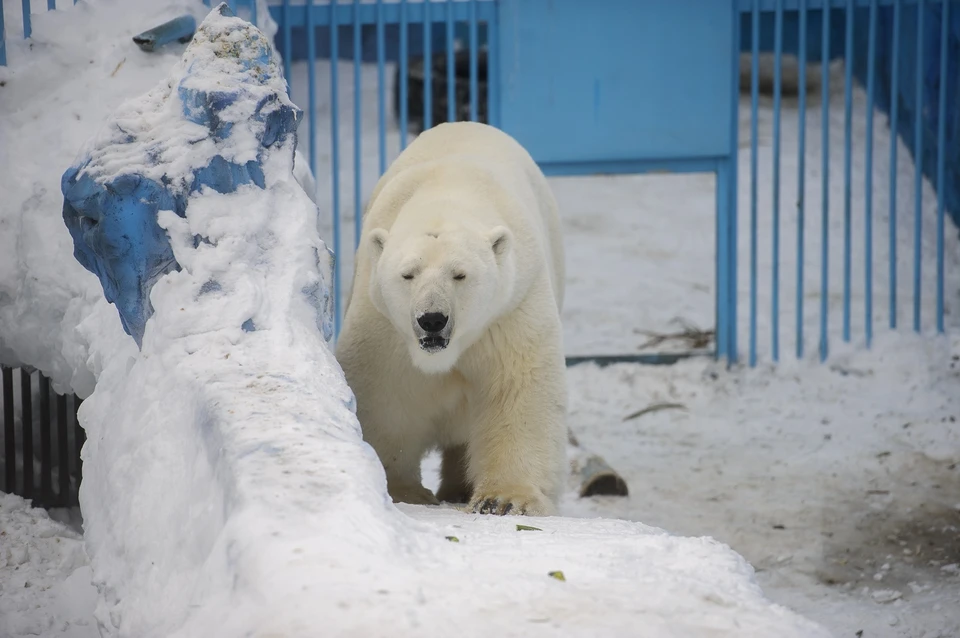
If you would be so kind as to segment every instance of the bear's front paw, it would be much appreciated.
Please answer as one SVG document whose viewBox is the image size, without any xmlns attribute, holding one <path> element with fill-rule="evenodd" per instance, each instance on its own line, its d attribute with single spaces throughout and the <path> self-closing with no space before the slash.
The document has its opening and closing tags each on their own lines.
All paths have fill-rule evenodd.
<svg viewBox="0 0 960 638">
<path fill-rule="evenodd" d="M 399 485 L 388 485 L 388 491 L 393 501 L 411 504 L 439 505 L 439 502 L 433 492 L 418 484 L 401 484 Z"/>
<path fill-rule="evenodd" d="M 555 505 L 547 499 L 538 488 L 507 488 L 504 489 L 479 490 L 475 493 L 468 506 L 471 512 L 483 514 L 508 515 L 548 516 L 555 514 Z"/>
</svg>

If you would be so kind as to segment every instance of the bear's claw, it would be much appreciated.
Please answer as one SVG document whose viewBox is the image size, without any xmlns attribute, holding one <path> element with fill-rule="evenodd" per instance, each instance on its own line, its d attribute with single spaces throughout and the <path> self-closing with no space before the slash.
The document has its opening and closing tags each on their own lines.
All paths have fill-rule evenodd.
<svg viewBox="0 0 960 638">
<path fill-rule="evenodd" d="M 486 498 L 475 503 L 472 508 L 473 512 L 483 514 L 505 515 L 514 511 L 514 503 L 509 501 L 503 502 L 498 498 Z M 517 508 L 516 514 L 525 514 L 525 508 Z"/>
<path fill-rule="evenodd" d="M 465 510 L 480 514 L 505 515 L 549 516 L 556 514 L 556 507 L 536 488 L 508 488 L 503 489 L 485 490 L 476 493 Z"/>
</svg>

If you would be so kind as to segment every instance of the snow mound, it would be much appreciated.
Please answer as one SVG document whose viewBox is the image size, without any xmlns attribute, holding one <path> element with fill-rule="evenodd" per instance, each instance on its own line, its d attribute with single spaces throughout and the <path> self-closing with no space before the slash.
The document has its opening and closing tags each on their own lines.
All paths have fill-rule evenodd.
<svg viewBox="0 0 960 638">
<path fill-rule="evenodd" d="M 296 130 L 303 114 L 289 99 L 281 69 L 269 40 L 252 24 L 236 18 L 224 3 L 202 23 L 170 79 L 139 98 L 126 101 L 81 152 L 81 159 L 64 173 L 61 186 L 64 195 L 63 218 L 74 240 L 76 260 L 99 277 L 107 300 L 117 305 L 124 329 L 141 345 L 145 324 L 152 311 L 149 300 L 150 289 L 159 277 L 178 268 L 164 230 L 157 224 L 158 211 L 172 211 L 183 218 L 189 196 L 207 187 L 219 193 L 233 193 L 240 185 L 253 184 L 262 189 L 266 186 L 263 166 L 276 151 L 293 158 Z M 320 283 L 311 281 L 308 285 L 320 316 L 331 311 L 329 294 L 322 304 L 317 296 Z M 215 277 L 206 283 L 207 290 L 222 290 Z M 207 235 L 194 234 L 195 242 L 212 241 Z M 332 323 L 326 337 L 332 336 Z"/>
<path fill-rule="evenodd" d="M 0 493 L 0 636 L 47 636 L 55 634 L 69 638 L 91 638 L 96 636 L 96 627 L 88 612 L 96 598 L 96 591 L 90 584 L 90 573 L 80 536 L 69 528 L 51 519 L 44 510 L 29 507 L 28 502 L 17 496 Z"/>
<path fill-rule="evenodd" d="M 164 80 L 185 51 L 185 45 L 174 42 L 147 54 L 132 42 L 133 35 L 187 13 L 199 23 L 210 10 L 194 0 L 86 0 L 78 4 L 59 2 L 61 10 L 45 11 L 34 2 L 31 39 L 22 39 L 20 2 L 4 2 L 8 67 L 0 67 L 0 136 L 0 256 L 0 363 L 14 367 L 25 365 L 38 369 L 51 378 L 55 391 L 88 396 L 103 365 L 101 354 L 118 352 L 136 343 L 125 334 L 116 310 L 105 299 L 99 280 L 70 256 L 75 247 L 62 216 L 63 201 L 60 178 L 77 153 L 113 111 L 132 96 L 141 95 Z M 298 149 L 295 176 L 312 197 L 316 187 L 306 162 Z M 264 33 L 270 36 L 277 31 L 263 0 L 258 0 L 258 20 Z M 93 338 L 100 342 L 100 350 L 91 346 Z M 113 339 L 113 346 L 104 349 L 105 340 Z"/>
</svg>

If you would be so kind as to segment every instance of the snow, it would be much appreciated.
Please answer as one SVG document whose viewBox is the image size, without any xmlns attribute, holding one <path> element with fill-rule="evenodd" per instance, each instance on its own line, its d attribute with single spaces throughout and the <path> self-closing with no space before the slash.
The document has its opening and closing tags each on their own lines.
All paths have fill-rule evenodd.
<svg viewBox="0 0 960 638">
<path fill-rule="evenodd" d="M 90 572 L 84 552 L 82 537 L 76 531 L 50 518 L 44 510 L 31 508 L 28 502 L 14 495 L 0 494 L 0 636 L 39 635 L 56 635 L 74 638 L 96 637 L 97 633 L 90 612 L 96 601 L 96 590 L 90 584 Z"/>
<path fill-rule="evenodd" d="M 818 630 L 762 597 L 801 612 L 839 636 L 952 636 L 960 634 L 959 504 L 960 364 L 957 232 L 947 232 L 948 337 L 886 335 L 886 267 L 875 267 L 878 340 L 870 352 L 838 344 L 828 365 L 812 363 L 819 320 L 819 175 L 807 174 L 807 361 L 792 362 L 793 206 L 783 208 L 782 364 L 729 371 L 706 359 L 666 367 L 580 365 L 569 370 L 571 424 L 578 438 L 627 478 L 630 498 L 565 499 L 563 519 L 497 519 L 388 503 L 376 458 L 358 442 L 347 389 L 313 322 L 291 292 L 297 266 L 313 268 L 297 250 L 259 262 L 248 238 L 273 234 L 298 247 L 315 233 L 301 226 L 304 199 L 289 178 L 270 191 L 199 197 L 186 220 L 166 216 L 183 270 L 154 289 L 156 313 L 139 354 L 93 276 L 76 264 L 60 214 L 59 175 L 111 110 L 156 85 L 178 63 L 182 45 L 145 55 L 130 43 L 131 35 L 187 11 L 203 19 L 200 3 L 97 0 L 64 12 L 34 15 L 33 51 L 16 36 L 18 3 L 5 2 L 10 67 L 0 70 L 0 166 L 0 360 L 31 363 L 53 376 L 58 388 L 91 394 L 80 415 L 88 429 L 83 494 L 90 568 L 75 535 L 13 496 L 0 496 L 0 528 L 18 540 L 0 542 L 0 624 L 2 633 L 96 636 L 96 622 L 121 626 L 127 635 L 227 635 L 248 623 L 268 632 L 445 635 L 453 625 L 461 634 L 592 635 L 645 629 L 647 635 L 819 635 Z M 710 328 L 713 310 L 713 179 L 709 175 L 554 178 L 568 239 L 569 303 L 564 315 L 568 353 L 631 352 L 647 339 L 633 330 L 666 330 L 675 315 Z M 761 119 L 760 345 L 768 344 L 769 106 Z M 900 302 L 909 294 L 912 241 L 912 166 L 902 145 L 900 152 Z M 375 66 L 363 74 L 363 191 L 369 193 L 377 174 Z M 796 106 L 784 111 L 784 202 L 795 193 Z M 321 202 L 320 236 L 330 240 L 328 156 L 321 156 L 316 201 Z M 886 188 L 874 196 L 876 265 L 886 260 Z M 876 117 L 874 184 L 885 184 L 887 136 L 885 117 Z M 247 294 L 192 296 L 215 270 Z M 838 327 L 841 253 L 832 253 L 830 311 L 834 336 Z M 841 237 L 842 172 L 831 173 L 832 237 Z M 819 166 L 818 108 L 808 111 L 807 167 Z M 862 254 L 854 252 L 854 328 L 861 323 Z M 344 170 L 344 247 L 350 246 L 352 176 Z M 256 307 L 264 313 L 263 329 L 248 333 L 231 326 Z M 341 117 L 342 166 L 351 166 L 352 117 Z M 329 149 L 328 107 L 318 104 L 318 150 Z M 350 64 L 343 64 L 341 113 L 352 114 Z M 183 240 L 195 231 L 218 234 L 217 251 Z M 624 421 L 625 416 L 660 401 L 685 405 Z M 305 65 L 294 65 L 293 99 L 303 105 Z M 854 139 L 862 143 L 864 99 L 858 90 Z M 741 193 L 748 193 L 749 149 L 741 148 Z M 924 304 L 932 304 L 932 267 L 924 263 Z M 932 255 L 933 224 L 924 223 L 925 256 Z M 746 310 L 747 278 L 741 261 L 741 314 Z M 933 219 L 933 192 L 925 185 L 926 219 Z M 861 251 L 860 214 L 854 214 L 855 251 Z M 244 224 L 222 223 L 241 204 Z M 270 220 L 261 211 L 279 202 L 282 215 Z M 397 154 L 396 124 L 391 122 L 390 158 Z M 863 210 L 860 187 L 854 189 L 854 211 Z M 741 249 L 746 256 L 748 234 L 741 222 Z M 112 584 L 98 595 L 89 580 Z M 516 531 L 517 520 L 543 531 Z M 348 248 L 341 278 L 350 281 Z M 740 220 L 750 212 L 744 194 Z M 564 583 L 546 576 L 562 570 Z"/>
<path fill-rule="evenodd" d="M 960 577 L 942 569 L 960 558 L 960 511 L 955 508 L 960 489 L 957 462 L 960 457 L 960 337 L 947 340 L 881 336 L 874 351 L 837 356 L 829 364 L 785 362 L 776 368 L 765 365 L 731 375 L 712 363 L 685 361 L 669 367 L 615 366 L 602 370 L 586 364 L 569 370 L 571 425 L 581 441 L 623 474 L 632 491 L 631 499 L 567 499 L 563 512 L 573 516 L 608 516 L 645 522 L 688 535 L 708 533 L 742 553 L 757 570 L 759 583 L 770 598 L 822 623 L 838 636 L 852 636 L 860 629 L 867 636 L 960 636 Z M 644 406 L 666 402 L 682 404 L 684 408 L 650 413 L 636 419 L 623 419 Z"/>
</svg>

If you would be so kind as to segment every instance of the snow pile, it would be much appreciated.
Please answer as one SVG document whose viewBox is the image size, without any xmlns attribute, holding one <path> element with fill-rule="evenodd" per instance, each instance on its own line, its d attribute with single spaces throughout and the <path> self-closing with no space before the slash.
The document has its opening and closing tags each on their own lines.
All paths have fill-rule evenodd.
<svg viewBox="0 0 960 638">
<path fill-rule="evenodd" d="M 130 39 L 135 34 L 186 12 L 200 19 L 207 9 L 201 4 L 187 0 L 158 3 L 147 0 L 90 0 L 64 11 L 39 11 L 33 15 L 33 32 L 30 41 L 22 38 L 19 2 L 4 2 L 8 65 L 0 68 L 0 167 L 0 307 L 0 362 L 9 365 L 28 364 L 45 372 L 59 392 L 75 391 L 83 397 L 91 393 L 101 364 L 85 336 L 76 329 L 83 322 L 107 339 L 112 334 L 117 341 L 108 352 L 134 343 L 124 335 L 115 309 L 107 305 L 96 279 L 71 257 L 71 239 L 61 217 L 62 203 L 59 178 L 85 140 L 98 128 L 107 114 L 126 98 L 146 91 L 169 71 L 184 49 L 182 45 L 171 45 L 151 54 L 142 53 Z"/>
<path fill-rule="evenodd" d="M 106 299 L 117 306 L 125 330 L 141 343 L 145 323 L 151 314 L 148 294 L 156 279 L 178 267 L 164 231 L 157 223 L 158 210 L 171 210 L 183 217 L 189 195 L 207 188 L 226 194 L 247 183 L 265 189 L 263 163 L 295 133 L 303 113 L 291 103 L 269 40 L 248 23 L 236 20 L 228 26 L 210 20 L 199 29 L 174 74 L 180 80 L 162 83 L 143 98 L 126 102 L 81 154 L 82 159 L 62 176 L 63 217 L 75 242 L 75 255 L 80 263 L 100 277 Z M 331 311 L 329 295 L 323 304 L 317 299 L 319 313 Z M 207 283 L 208 290 L 222 290 L 215 277 Z M 321 285 L 316 281 L 305 284 L 315 296 Z M 196 242 L 209 241 L 206 236 L 195 234 Z M 325 331 L 332 337 L 332 323 Z"/>
<path fill-rule="evenodd" d="M 72 241 L 61 215 L 63 204 L 59 178 L 92 133 L 99 129 L 107 115 L 129 97 L 144 93 L 166 76 L 184 51 L 184 45 L 173 43 L 146 54 L 131 41 L 134 35 L 185 13 L 200 21 L 210 9 L 193 0 L 86 0 L 76 5 L 61 0 L 59 11 L 44 11 L 35 1 L 30 40 L 22 39 L 21 3 L 8 1 L 3 4 L 8 66 L 0 68 L 0 217 L 0 364 L 16 366 L 24 364 L 40 369 L 52 379 L 55 390 L 89 396 L 102 365 L 100 353 L 90 347 L 91 333 L 115 340 L 107 353 L 134 345 L 125 335 L 115 309 L 107 303 L 97 279 L 71 257 Z M 313 179 L 297 151 L 296 179 L 313 195 Z M 267 36 L 276 32 L 263 0 L 258 0 L 258 15 Z"/>
<path fill-rule="evenodd" d="M 79 329 L 103 363 L 96 389 L 79 412 L 88 433 L 81 498 L 94 580 L 100 592 L 96 618 L 105 636 L 308 635 L 319 630 L 367 635 L 444 635 L 454 628 L 468 635 L 506 634 L 541 635 L 591 635 L 600 629 L 618 633 L 643 625 L 650 636 L 667 635 L 820 636 L 823 630 L 763 598 L 749 566 L 729 548 L 709 539 L 675 537 L 641 524 L 554 518 L 521 520 L 540 530 L 517 531 L 518 519 L 469 516 L 450 509 L 396 508 L 388 500 L 383 470 L 371 448 L 362 441 L 350 391 L 326 343 L 315 305 L 327 290 L 317 255 L 321 248 L 314 205 L 293 178 L 294 139 L 289 135 L 261 158 L 263 189 L 253 180 L 225 193 L 206 186 L 187 194 L 182 217 L 174 208 L 157 215 L 179 268 L 159 277 L 150 294 L 153 315 L 144 330 L 141 350 L 117 347 L 117 337 L 87 322 Z M 148 108 L 165 88 L 187 85 L 201 92 L 229 79 L 202 70 L 202 63 L 225 64 L 216 53 L 229 41 L 232 64 L 259 56 L 252 28 L 213 11 L 168 81 L 119 113 L 143 113 L 142 120 L 127 121 L 124 130 L 185 130 L 183 110 Z M 250 104 L 222 111 L 233 125 L 228 136 L 214 143 L 223 155 L 231 137 L 262 143 L 269 127 L 259 126 Z M 174 157 L 159 180 L 165 184 L 186 183 L 211 154 L 181 155 L 170 146 L 160 156 Z M 109 176 L 115 139 L 108 134 L 85 151 L 104 165 L 88 169 L 91 176 Z M 275 59 L 242 81 L 277 87 Z M 566 581 L 549 576 L 562 571 Z"/>
<path fill-rule="evenodd" d="M 86 564 L 82 540 L 76 532 L 50 518 L 44 510 L 30 508 L 27 502 L 17 496 L 0 494 L 0 636 L 37 635 L 45 636 L 54 634 L 71 638 L 94 638 L 97 634 L 95 623 L 88 613 L 98 595 L 90 583 L 90 571 Z"/>
</svg>

